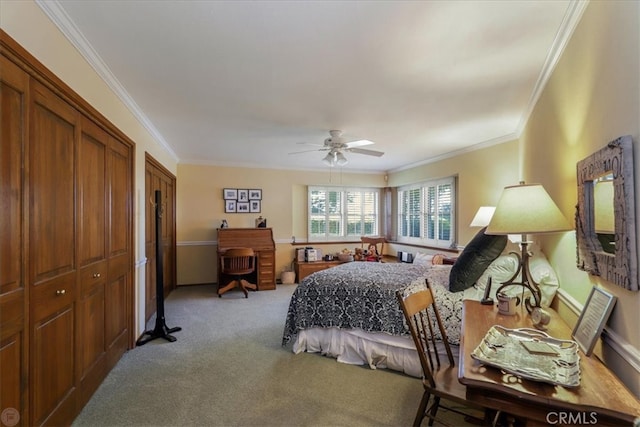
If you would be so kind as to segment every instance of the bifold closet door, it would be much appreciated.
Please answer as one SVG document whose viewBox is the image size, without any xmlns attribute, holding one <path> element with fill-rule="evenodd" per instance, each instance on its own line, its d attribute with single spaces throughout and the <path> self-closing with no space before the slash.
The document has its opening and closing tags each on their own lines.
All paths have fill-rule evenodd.
<svg viewBox="0 0 640 427">
<path fill-rule="evenodd" d="M 75 194 L 75 180 L 76 174 L 75 155 L 80 137 L 79 126 L 80 115 L 77 111 L 39 83 L 32 81 L 30 131 L 28 149 L 28 180 L 29 218 L 28 237 L 29 269 L 30 359 L 31 424 L 35 425 L 50 424 L 65 424 L 75 416 L 78 378 L 76 353 L 77 337 L 77 252 Z"/>
<path fill-rule="evenodd" d="M 25 270 L 26 260 L 24 235 L 25 225 L 23 214 L 25 210 L 23 172 L 24 150 L 26 143 L 28 117 L 26 113 L 28 104 L 27 98 L 29 79 L 28 75 L 3 56 L 0 56 L 0 109 L 2 113 L 0 123 L 0 214 L 0 370 L 1 374 L 0 395 L 0 412 L 3 412 L 5 421 L 14 422 L 19 418 L 22 425 L 28 425 L 28 391 L 25 385 L 28 381 L 28 372 L 26 316 L 27 289 L 25 285 Z"/>
</svg>

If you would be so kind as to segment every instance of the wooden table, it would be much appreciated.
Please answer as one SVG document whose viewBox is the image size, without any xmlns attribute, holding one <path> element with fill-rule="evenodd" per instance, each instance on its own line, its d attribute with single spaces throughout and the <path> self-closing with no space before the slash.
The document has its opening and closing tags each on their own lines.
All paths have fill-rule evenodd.
<svg viewBox="0 0 640 427">
<path fill-rule="evenodd" d="M 534 423 L 550 424 L 633 425 L 635 419 L 640 418 L 640 402 L 603 363 L 594 356 L 586 357 L 580 350 L 581 366 L 581 382 L 579 387 L 569 388 L 517 378 L 496 368 L 484 366 L 472 358 L 470 354 L 479 344 L 491 326 L 498 324 L 508 328 L 533 328 L 530 316 L 523 307 L 515 316 L 500 315 L 494 305 L 482 305 L 477 301 L 466 300 L 463 305 L 462 334 L 460 346 L 459 381 L 467 386 L 467 399 L 489 408 L 507 412 L 515 416 L 524 418 Z M 551 316 L 551 322 L 546 333 L 556 338 L 571 339 L 571 330 L 555 311 L 547 309 Z"/>
<path fill-rule="evenodd" d="M 343 262 L 338 260 L 326 261 L 310 261 L 298 262 L 297 259 L 294 263 L 294 268 L 298 284 L 307 276 L 314 272 L 320 271 L 342 264 Z"/>
</svg>

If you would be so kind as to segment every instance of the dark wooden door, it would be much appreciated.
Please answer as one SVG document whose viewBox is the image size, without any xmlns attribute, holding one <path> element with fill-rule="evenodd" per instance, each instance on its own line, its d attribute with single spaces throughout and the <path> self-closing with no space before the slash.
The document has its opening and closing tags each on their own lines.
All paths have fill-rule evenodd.
<svg viewBox="0 0 640 427">
<path fill-rule="evenodd" d="M 77 197 L 79 290 L 78 313 L 78 341 L 83 344 L 78 347 L 78 356 L 81 396 L 90 396 L 95 390 L 106 373 L 105 340 L 105 285 L 107 277 L 107 227 L 106 164 L 109 136 L 106 132 L 90 120 L 83 116 L 81 124 L 82 131 L 77 158 Z"/>
<path fill-rule="evenodd" d="M 133 308 L 133 286 L 131 274 L 132 268 L 131 261 L 134 257 L 132 243 L 131 226 L 133 219 L 132 193 L 133 183 L 133 151 L 131 147 L 110 137 L 107 155 L 107 188 L 105 194 L 107 198 L 107 229 L 108 233 L 107 246 L 107 253 L 108 271 L 105 292 L 105 313 L 106 318 L 105 331 L 105 349 L 107 353 L 107 367 L 110 371 L 128 347 L 134 333 L 131 329 Z"/>
<path fill-rule="evenodd" d="M 30 289 L 30 371 L 32 424 L 63 424 L 75 416 L 77 384 L 76 336 L 77 312 L 75 304 L 77 293 L 76 235 L 75 230 L 76 215 L 75 208 L 75 154 L 80 136 L 79 129 L 79 113 L 42 85 L 34 81 L 32 90 L 28 171 L 29 223 L 28 238 L 29 268 L 28 281 Z"/>
<path fill-rule="evenodd" d="M 0 265 L 0 403 L 0 411 L 15 409 L 18 413 L 8 414 L 10 422 L 20 417 L 21 425 L 28 425 L 28 390 L 24 385 L 28 383 L 28 365 L 27 350 L 28 334 L 26 330 L 26 307 L 28 290 L 25 284 L 25 224 L 23 213 L 25 208 L 23 175 L 24 149 L 26 145 L 28 117 L 26 113 L 28 104 L 27 93 L 29 81 L 28 75 L 4 57 L 0 55 L 0 109 L 1 113 L 0 126 Z"/>
<path fill-rule="evenodd" d="M 133 170 L 134 144 L 122 133 L 0 30 L 0 137 L 0 409 L 5 423 L 24 425 L 70 425 L 76 415 L 123 353 L 134 344 L 133 317 Z"/>
<path fill-rule="evenodd" d="M 146 266 L 146 276 L 145 319 L 148 320 L 156 311 L 156 242 L 155 231 L 156 227 L 155 198 L 155 191 L 160 189 L 162 196 L 162 241 L 164 293 L 165 298 L 176 286 L 176 243 L 175 188 L 176 178 L 147 153 L 145 171 L 145 201 L 146 205 L 145 224 L 145 244 L 147 261 Z"/>
</svg>

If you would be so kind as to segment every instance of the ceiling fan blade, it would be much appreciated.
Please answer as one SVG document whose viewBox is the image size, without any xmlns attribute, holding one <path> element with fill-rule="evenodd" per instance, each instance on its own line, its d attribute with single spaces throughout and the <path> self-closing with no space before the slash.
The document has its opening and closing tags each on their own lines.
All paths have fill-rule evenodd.
<svg viewBox="0 0 640 427">
<path fill-rule="evenodd" d="M 312 143 L 306 142 L 299 142 L 296 144 L 301 145 L 306 145 L 322 147 L 325 145 L 323 144 Z"/>
<path fill-rule="evenodd" d="M 363 146 L 370 145 L 374 144 L 374 142 L 369 140 L 364 139 L 366 140 L 360 140 L 352 141 L 345 143 L 345 147 L 347 148 L 351 148 Z"/>
<path fill-rule="evenodd" d="M 384 152 L 372 150 L 357 148 L 349 148 L 348 151 L 355 153 L 368 155 L 380 157 L 384 154 Z"/>
<path fill-rule="evenodd" d="M 309 149 L 311 150 L 306 150 L 294 152 L 290 152 L 287 154 L 297 154 L 310 152 L 325 151 L 327 150 L 321 149 Z"/>
</svg>

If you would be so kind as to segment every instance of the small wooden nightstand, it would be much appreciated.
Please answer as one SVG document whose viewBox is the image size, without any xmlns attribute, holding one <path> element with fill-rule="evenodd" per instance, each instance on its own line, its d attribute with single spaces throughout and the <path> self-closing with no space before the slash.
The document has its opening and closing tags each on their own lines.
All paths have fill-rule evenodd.
<svg viewBox="0 0 640 427">
<path fill-rule="evenodd" d="M 324 270 L 341 264 L 344 262 L 337 260 L 330 261 L 322 261 L 302 262 L 294 261 L 294 268 L 296 275 L 296 280 L 299 284 L 305 277 L 314 272 Z"/>
</svg>

